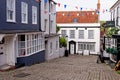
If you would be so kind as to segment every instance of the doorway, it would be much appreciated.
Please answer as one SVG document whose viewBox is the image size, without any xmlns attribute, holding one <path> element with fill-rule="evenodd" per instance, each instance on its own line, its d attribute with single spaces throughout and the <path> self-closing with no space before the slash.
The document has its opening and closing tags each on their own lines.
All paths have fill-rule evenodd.
<svg viewBox="0 0 120 80">
<path fill-rule="evenodd" d="M 69 44 L 69 50 L 70 54 L 76 54 L 76 42 L 74 41 L 70 41 Z"/>
</svg>

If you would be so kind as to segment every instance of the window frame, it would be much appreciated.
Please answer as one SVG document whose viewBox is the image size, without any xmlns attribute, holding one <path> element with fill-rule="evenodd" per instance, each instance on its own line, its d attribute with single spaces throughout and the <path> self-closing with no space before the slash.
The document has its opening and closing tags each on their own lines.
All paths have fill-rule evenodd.
<svg viewBox="0 0 120 80">
<path fill-rule="evenodd" d="M 61 30 L 61 33 L 62 37 L 66 37 L 67 33 L 67 30 Z"/>
<path fill-rule="evenodd" d="M 37 15 L 37 11 L 38 11 L 36 6 L 32 6 L 32 24 L 37 24 L 38 22 Z"/>
<path fill-rule="evenodd" d="M 75 30 L 70 30 L 70 37 L 71 39 L 75 39 Z M 72 32 L 73 32 L 73 33 L 72 34 Z"/>
<path fill-rule="evenodd" d="M 94 39 L 94 30 L 88 30 L 88 39 Z M 91 31 L 92 31 L 92 32 L 91 33 Z"/>
<path fill-rule="evenodd" d="M 18 35 L 18 53 L 18 57 L 22 57 L 31 55 L 41 51 L 45 49 L 44 38 L 43 36 L 42 38 L 43 34 L 41 33 L 37 33 L 33 34 L 27 34 L 25 35 L 24 33 L 25 38 L 24 39 L 26 40 L 22 41 L 21 40 L 20 38 L 19 40 L 19 36 L 20 36 L 22 35 Z M 21 46 L 20 48 L 21 43 L 25 46 L 21 48 Z M 23 51 L 24 51 L 24 53 L 20 53 Z"/>
<path fill-rule="evenodd" d="M 27 25 L 28 21 L 28 4 L 25 2 L 21 2 L 21 23 L 26 23 Z M 23 18 L 25 13 L 26 17 L 25 18 L 26 20 L 25 22 Z M 24 13 L 24 11 L 25 11 L 25 12 Z"/>
<path fill-rule="evenodd" d="M 16 7 L 16 0 L 6 0 L 6 21 L 9 22 L 16 22 L 16 9 L 15 11 Z M 10 19 L 10 15 L 13 15 L 12 16 L 12 19 Z M 11 6 L 10 3 L 9 1 L 12 1 L 14 2 L 11 2 Z M 9 12 L 12 11 L 12 14 L 10 13 L 9 15 Z M 10 8 L 11 7 L 11 10 Z"/>
<path fill-rule="evenodd" d="M 79 30 L 78 35 L 79 33 L 79 39 L 84 39 L 84 30 Z M 82 32 L 81 33 L 81 31 L 82 31 Z"/>
</svg>

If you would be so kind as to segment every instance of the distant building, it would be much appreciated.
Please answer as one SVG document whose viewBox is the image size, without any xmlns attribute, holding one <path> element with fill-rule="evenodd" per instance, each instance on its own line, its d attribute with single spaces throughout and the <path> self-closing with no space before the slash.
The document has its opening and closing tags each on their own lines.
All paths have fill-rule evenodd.
<svg viewBox="0 0 120 80">
<path fill-rule="evenodd" d="M 57 24 L 60 28 L 59 35 L 60 33 L 62 37 L 63 36 L 67 39 L 68 45 L 67 44 L 67 49 L 69 49 L 69 53 L 72 54 L 77 54 L 75 53 L 87 55 L 92 54 L 98 54 L 100 51 L 100 30 L 99 15 L 100 5 L 100 1 L 98 0 L 97 9 L 96 11 L 63 11 L 57 12 L 56 17 L 57 15 L 56 23 L 57 21 Z"/>
<path fill-rule="evenodd" d="M 111 21 L 115 21 L 115 27 L 116 27 L 120 29 L 120 0 L 116 1 L 116 3 L 110 8 L 111 16 Z M 118 34 L 116 34 L 112 35 L 113 38 L 109 40 L 106 41 L 109 41 L 110 48 L 111 47 L 117 48 L 118 52 L 119 53 L 120 53 L 120 32 L 119 30 Z M 120 54 L 118 54 L 117 53 L 117 57 L 116 61 L 118 62 L 120 59 Z"/>
<path fill-rule="evenodd" d="M 116 27 L 120 27 L 120 0 L 119 0 L 110 8 L 111 16 L 111 21 L 115 21 L 115 25 Z"/>
<path fill-rule="evenodd" d="M 60 57 L 59 56 L 59 36 L 56 32 L 56 2 L 53 0 L 41 0 L 41 29 L 44 31 L 45 35 L 45 58 L 46 60 L 50 60 L 56 58 Z"/>
<path fill-rule="evenodd" d="M 37 63 L 44 62 L 45 60 L 45 49 L 44 38 L 44 34 L 41 30 L 40 21 L 40 16 L 37 14 L 40 14 L 40 8 L 39 10 L 40 4 L 40 3 L 35 0 L 4 0 L 0 2 L 0 13 L 1 11 L 0 18 L 0 66 L 5 65 L 15 66 L 17 67 L 21 65 L 31 65 Z"/>
</svg>

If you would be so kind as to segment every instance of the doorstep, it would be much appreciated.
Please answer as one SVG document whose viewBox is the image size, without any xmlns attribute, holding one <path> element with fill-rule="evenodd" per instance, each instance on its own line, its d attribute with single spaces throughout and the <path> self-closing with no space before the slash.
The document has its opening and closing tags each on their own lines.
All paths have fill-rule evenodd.
<svg viewBox="0 0 120 80">
<path fill-rule="evenodd" d="M 7 64 L 3 64 L 5 65 L 0 66 L 0 71 L 6 71 L 10 70 L 15 69 L 15 66 L 9 65 Z"/>
</svg>

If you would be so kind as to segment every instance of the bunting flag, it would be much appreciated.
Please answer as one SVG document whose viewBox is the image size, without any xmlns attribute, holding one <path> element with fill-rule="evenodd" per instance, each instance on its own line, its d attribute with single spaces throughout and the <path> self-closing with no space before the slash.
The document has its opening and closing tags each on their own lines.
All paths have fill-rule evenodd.
<svg viewBox="0 0 120 80">
<path fill-rule="evenodd" d="M 45 15 L 47 12 L 48 11 L 44 11 Z"/>
<path fill-rule="evenodd" d="M 45 5 L 46 4 L 48 0 L 44 0 Z"/>
<path fill-rule="evenodd" d="M 78 6 L 74 7 L 77 9 L 78 9 Z"/>
<path fill-rule="evenodd" d="M 58 4 L 58 7 L 60 7 L 60 3 L 56 3 Z"/>
<path fill-rule="evenodd" d="M 64 7 L 65 8 L 68 6 L 65 4 Z"/>
<path fill-rule="evenodd" d="M 102 12 L 104 13 L 105 11 L 103 8 Z"/>
<path fill-rule="evenodd" d="M 106 8 L 106 13 L 108 11 Z"/>
<path fill-rule="evenodd" d="M 80 7 L 80 11 L 82 11 L 82 9 L 84 8 Z"/>
</svg>

